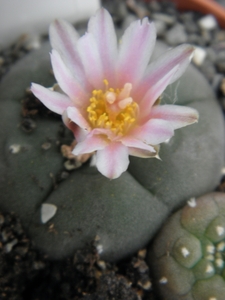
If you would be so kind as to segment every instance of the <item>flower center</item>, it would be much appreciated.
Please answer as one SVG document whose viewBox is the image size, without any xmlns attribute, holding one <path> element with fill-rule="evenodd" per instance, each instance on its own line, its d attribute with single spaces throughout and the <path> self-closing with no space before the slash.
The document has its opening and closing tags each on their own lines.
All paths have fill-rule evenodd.
<svg viewBox="0 0 225 300">
<path fill-rule="evenodd" d="M 114 134 L 122 136 L 127 133 L 128 130 L 135 125 L 137 119 L 139 108 L 137 103 L 133 101 L 133 97 L 130 97 L 130 93 L 132 89 L 132 84 L 126 83 L 122 89 L 109 88 L 108 80 L 104 80 L 105 87 L 105 91 L 101 90 L 92 90 L 92 96 L 90 99 L 90 104 L 87 108 L 88 116 L 89 121 L 93 128 L 99 128 L 110 129 Z"/>
</svg>

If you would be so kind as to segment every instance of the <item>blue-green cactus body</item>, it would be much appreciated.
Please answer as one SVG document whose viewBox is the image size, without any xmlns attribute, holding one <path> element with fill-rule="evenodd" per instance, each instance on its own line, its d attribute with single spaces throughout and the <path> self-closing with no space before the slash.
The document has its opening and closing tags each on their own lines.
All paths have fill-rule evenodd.
<svg viewBox="0 0 225 300">
<path fill-rule="evenodd" d="M 155 281 L 155 285 L 158 292 L 162 299 L 171 300 L 182 299 L 201 300 L 221 300 L 225 299 L 225 237 L 224 233 L 225 225 L 224 220 L 225 204 L 225 196 L 221 193 L 213 193 L 202 197 L 197 200 L 195 205 L 186 205 L 183 209 L 172 215 L 168 221 L 157 236 L 149 253 L 149 261 L 152 266 L 152 270 Z M 169 251 L 165 244 L 171 243 L 171 235 L 173 244 L 169 246 Z M 162 245 L 165 246 L 163 254 L 162 252 Z M 180 237 L 179 229 L 182 233 L 182 237 Z M 162 277 L 166 283 L 162 284 Z M 189 286 L 186 285 L 189 281 Z"/>
<path fill-rule="evenodd" d="M 95 239 L 97 248 L 104 259 L 117 260 L 139 249 L 148 243 L 172 210 L 181 205 L 192 196 L 198 196 L 215 188 L 219 181 L 221 169 L 223 167 L 224 141 L 223 117 L 212 91 L 203 76 L 191 66 L 179 82 L 168 88 L 162 98 L 162 104 L 176 102 L 176 104 L 194 106 L 200 113 L 199 123 L 176 131 L 175 135 L 169 142 L 162 145 L 159 153 L 162 160 L 131 158 L 129 170 L 116 180 L 111 181 L 99 174 L 96 169 L 87 165 L 71 172 L 67 179 L 57 183 L 55 179 L 64 169 L 63 165 L 64 159 L 60 151 L 61 140 L 69 145 L 73 140 L 72 134 L 65 129 L 66 137 L 62 138 L 60 134 L 63 125 L 61 119 L 50 115 L 36 115 L 33 119 L 36 126 L 29 132 L 23 131 L 21 124 L 21 101 L 24 97 L 26 88 L 30 86 L 30 82 L 36 82 L 46 86 L 52 86 L 55 81 L 50 72 L 49 53 L 50 45 L 45 45 L 40 49 L 33 52 L 17 63 L 1 82 L 0 89 L 0 107 L 1 111 L 0 126 L 0 188 L 2 192 L 0 203 L 0 209 L 17 212 L 24 226 L 38 247 L 47 253 L 50 258 L 61 258 L 72 254 L 74 250 L 84 247 Z M 186 272 L 187 286 L 181 292 L 187 292 L 189 286 L 193 284 L 194 276 L 191 269 L 200 256 L 199 244 L 191 230 L 188 238 L 183 239 L 184 228 L 175 230 L 168 249 L 175 254 L 174 267 L 177 271 L 181 261 Z M 55 214 L 45 225 L 41 221 L 42 204 L 53 204 L 57 209 Z M 176 249 L 189 242 L 193 238 L 196 251 L 185 260 Z M 51 147 L 45 151 L 41 146 L 47 141 L 51 141 Z M 156 53 L 164 51 L 166 47 L 158 43 Z M 214 218 L 207 220 L 208 226 Z M 199 223 L 199 230 L 205 223 Z M 159 250 L 163 255 L 164 247 Z M 11 151 L 15 148 L 20 151 Z M 211 233 L 209 228 L 209 238 Z M 176 241 L 178 246 L 174 246 Z"/>
</svg>

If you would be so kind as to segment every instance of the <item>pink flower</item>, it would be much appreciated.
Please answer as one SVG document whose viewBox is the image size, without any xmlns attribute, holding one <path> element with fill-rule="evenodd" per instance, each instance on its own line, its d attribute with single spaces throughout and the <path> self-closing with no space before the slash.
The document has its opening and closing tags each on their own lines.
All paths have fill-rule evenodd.
<svg viewBox="0 0 225 300">
<path fill-rule="evenodd" d="M 198 121 L 198 114 L 195 109 L 176 105 L 159 105 L 160 96 L 168 85 L 172 83 L 180 77 L 188 66 L 194 48 L 189 45 L 182 45 L 168 51 L 162 56 L 148 65 L 155 44 L 156 36 L 154 24 L 149 22 L 147 18 L 133 22 L 125 32 L 122 38 L 122 42 L 117 45 L 117 39 L 111 16 L 105 9 L 100 9 L 89 21 L 87 33 L 80 38 L 74 28 L 68 22 L 56 20 L 50 27 L 50 39 L 52 47 L 51 60 L 54 74 L 59 86 L 57 90 L 49 89 L 33 83 L 31 89 L 35 96 L 41 100 L 45 106 L 56 113 L 61 114 L 67 127 L 73 131 L 77 143 L 72 154 L 79 155 L 96 151 L 96 166 L 101 173 L 110 178 L 117 178 L 126 170 L 129 164 L 129 155 L 147 158 L 148 157 L 158 157 L 158 145 L 173 136 L 174 130 Z"/>
</svg>

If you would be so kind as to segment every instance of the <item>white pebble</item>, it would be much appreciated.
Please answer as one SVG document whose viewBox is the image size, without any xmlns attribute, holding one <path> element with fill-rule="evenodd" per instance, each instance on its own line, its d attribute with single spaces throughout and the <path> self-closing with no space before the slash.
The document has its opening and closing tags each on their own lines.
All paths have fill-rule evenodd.
<svg viewBox="0 0 225 300">
<path fill-rule="evenodd" d="M 192 198 L 189 198 L 191 199 L 187 201 L 188 206 L 193 207 L 191 208 L 196 207 L 197 203 L 196 204 L 196 200 L 193 196 Z"/>
<path fill-rule="evenodd" d="M 224 166 L 221 170 L 221 175 L 225 175 L 225 168 Z"/>
<path fill-rule="evenodd" d="M 103 252 L 103 245 L 99 244 L 96 248 L 99 255 L 100 254 Z"/>
<path fill-rule="evenodd" d="M 198 23 L 201 29 L 206 30 L 212 30 L 216 28 L 217 26 L 217 22 L 216 18 L 212 15 L 208 15 L 204 16 L 204 17 L 200 19 Z"/>
<path fill-rule="evenodd" d="M 44 203 L 43 205 L 42 203 L 41 210 L 41 222 L 44 224 L 48 222 L 56 213 L 57 209 L 57 206 L 53 205 L 55 204 Z"/>
<path fill-rule="evenodd" d="M 159 283 L 164 284 L 168 283 L 168 279 L 166 277 L 162 277 L 159 281 Z"/>
<path fill-rule="evenodd" d="M 207 54 L 206 50 L 200 47 L 195 47 L 194 54 L 193 52 L 193 57 L 192 61 L 193 61 L 195 65 L 200 66 L 202 65 L 207 55 Z"/>
</svg>

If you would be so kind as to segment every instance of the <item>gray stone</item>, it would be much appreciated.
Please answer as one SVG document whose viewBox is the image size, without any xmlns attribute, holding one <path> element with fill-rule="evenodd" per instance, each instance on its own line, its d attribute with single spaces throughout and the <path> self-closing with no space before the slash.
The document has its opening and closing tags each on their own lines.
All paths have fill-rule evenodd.
<svg viewBox="0 0 225 300">
<path fill-rule="evenodd" d="M 176 20 L 177 19 L 173 16 L 167 15 L 168 14 L 158 13 L 154 13 L 152 16 L 153 20 L 156 20 L 164 22 L 165 24 L 171 26 L 175 24 Z"/>
<path fill-rule="evenodd" d="M 179 23 L 177 23 L 170 29 L 169 29 L 165 38 L 167 43 L 170 45 L 175 46 L 175 45 L 187 42 L 188 38 L 187 34 L 183 25 Z"/>
</svg>

